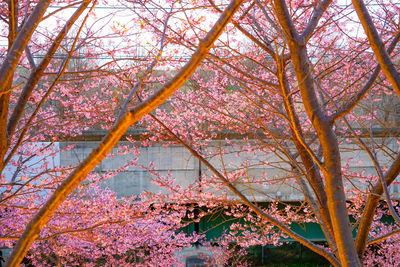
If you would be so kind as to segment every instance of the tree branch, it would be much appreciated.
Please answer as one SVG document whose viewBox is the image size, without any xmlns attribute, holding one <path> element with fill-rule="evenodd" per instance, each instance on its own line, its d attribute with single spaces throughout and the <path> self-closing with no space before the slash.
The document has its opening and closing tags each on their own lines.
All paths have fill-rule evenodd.
<svg viewBox="0 0 400 267">
<path fill-rule="evenodd" d="M 355 247 L 346 205 L 346 199 L 341 170 L 341 162 L 338 141 L 332 127 L 332 123 L 327 120 L 327 115 L 321 107 L 317 98 L 314 86 L 311 64 L 308 57 L 305 38 L 298 35 L 284 0 L 275 0 L 274 5 L 278 19 L 288 40 L 289 48 L 304 106 L 308 117 L 311 121 L 320 141 L 324 158 L 324 167 L 322 170 L 325 180 L 325 189 L 327 196 L 327 203 L 330 213 L 332 223 L 335 242 L 337 245 L 340 262 L 346 266 L 361 266 Z"/>
<path fill-rule="evenodd" d="M 360 91 L 341 107 L 334 113 L 331 116 L 330 120 L 336 121 L 344 116 L 350 112 L 363 98 L 367 92 L 371 89 L 375 82 L 381 69 L 380 65 L 378 63 L 371 76 L 367 82 Z M 400 39 L 400 32 L 398 32 L 390 44 L 386 52 L 390 55 L 393 51 Z"/>
<path fill-rule="evenodd" d="M 351 0 L 358 16 L 370 43 L 372 49 L 382 70 L 389 81 L 393 87 L 398 96 L 400 97 L 400 75 L 396 69 L 388 53 L 385 48 L 384 44 L 380 37 L 378 32 L 376 29 L 372 19 L 363 1 L 364 0 Z"/>
<path fill-rule="evenodd" d="M 311 37 L 314 32 L 316 27 L 317 27 L 319 21 L 327 8 L 332 1 L 333 0 L 325 0 L 321 2 L 318 0 L 316 0 L 313 14 L 308 24 L 301 35 L 305 40 L 307 42 Z"/>
<path fill-rule="evenodd" d="M 198 66 L 206 56 L 210 48 L 220 35 L 235 13 L 242 4 L 243 0 L 232 0 L 226 9 L 202 41 L 200 41 L 198 48 L 189 61 L 161 90 L 150 97 L 143 103 L 132 109 L 118 120 L 118 121 L 105 137 L 101 143 L 68 177 L 56 190 L 51 197 L 27 226 L 25 231 L 15 246 L 11 254 L 6 263 L 6 266 L 17 266 L 22 260 L 29 248 L 31 244 L 38 236 L 42 227 L 48 222 L 52 215 L 67 197 L 92 170 L 112 149 L 131 125 L 160 105 L 180 87 L 194 72 Z"/>
<path fill-rule="evenodd" d="M 10 117 L 7 127 L 7 134 L 8 138 L 12 135 L 25 108 L 27 102 L 34 89 L 38 82 L 42 77 L 44 72 L 60 45 L 62 41 L 72 26 L 75 22 L 85 10 L 91 1 L 92 0 L 85 0 L 81 5 L 74 13 L 64 26 L 60 31 L 58 35 L 53 42 L 43 59 L 37 67 L 31 73 L 19 97 L 18 101 L 15 106 L 15 108 Z"/>
<path fill-rule="evenodd" d="M 150 114 L 154 120 L 158 122 L 162 127 L 187 149 L 189 150 L 191 154 L 197 158 L 211 171 L 238 197 L 242 200 L 244 204 L 248 206 L 252 211 L 268 222 L 272 224 L 286 234 L 310 249 L 311 250 L 328 259 L 331 264 L 335 266 L 340 266 L 340 264 L 332 253 L 331 253 L 319 246 L 318 246 L 307 239 L 296 233 L 289 228 L 278 220 L 267 214 L 255 204 L 254 204 L 244 195 L 222 174 L 211 164 L 202 156 L 190 146 L 187 144 L 158 119 L 154 115 Z"/>
<path fill-rule="evenodd" d="M 164 41 L 167 29 L 169 19 L 173 9 L 172 5 L 169 12 L 167 15 L 166 19 L 164 23 L 164 27 L 161 38 L 160 43 L 160 48 L 158 54 L 159 55 L 156 55 L 154 59 L 148 67 L 145 72 L 138 80 L 131 90 L 120 111 L 116 121 L 120 118 L 122 117 L 126 110 L 130 101 L 137 90 L 142 83 L 145 78 L 151 73 L 155 65 L 156 65 L 160 58 L 162 54 L 162 52 L 164 48 Z"/>
<path fill-rule="evenodd" d="M 360 224 L 357 234 L 356 239 L 356 247 L 359 255 L 362 256 L 364 252 L 367 242 L 368 236 L 375 212 L 382 194 L 384 193 L 384 189 L 383 185 L 381 181 L 377 181 L 370 193 L 367 200 L 363 213 Z M 395 160 L 389 168 L 384 175 L 385 180 L 388 187 L 395 179 L 396 179 L 400 172 L 400 153 L 398 153 Z"/>
<path fill-rule="evenodd" d="M 3 159 L 8 147 L 7 140 L 7 125 L 10 93 L 8 91 L 12 84 L 13 75 L 22 54 L 30 39 L 51 1 L 52 0 L 44 0 L 39 2 L 16 37 L 13 41 L 5 59 L 0 68 L 0 162 L 0 171 L 2 171 L 5 165 L 4 164 Z"/>
<path fill-rule="evenodd" d="M 393 231 L 391 232 L 376 238 L 372 239 L 368 241 L 367 245 L 371 245 L 374 244 L 379 243 L 392 236 L 400 233 L 400 229 L 399 229 L 395 231 Z"/>
</svg>

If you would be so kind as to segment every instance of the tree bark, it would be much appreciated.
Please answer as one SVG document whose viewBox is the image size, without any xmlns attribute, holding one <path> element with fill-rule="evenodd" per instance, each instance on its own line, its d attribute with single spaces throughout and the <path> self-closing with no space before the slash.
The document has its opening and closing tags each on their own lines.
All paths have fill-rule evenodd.
<svg viewBox="0 0 400 267">
<path fill-rule="evenodd" d="M 330 121 L 324 112 L 322 111 L 316 95 L 312 75 L 312 69 L 307 54 L 305 38 L 300 36 L 297 31 L 289 14 L 286 4 L 283 0 L 274 0 L 276 13 L 287 39 L 290 52 L 301 94 L 306 112 L 318 136 L 323 150 L 324 164 L 322 169 L 325 179 L 325 188 L 327 196 L 328 208 L 330 213 L 335 240 L 337 247 L 340 261 L 343 266 L 361 266 L 352 236 L 352 232 L 348 215 L 346 204 L 346 200 L 341 172 L 341 160 L 337 140 Z"/>
<path fill-rule="evenodd" d="M 76 187 L 109 152 L 117 143 L 131 125 L 160 105 L 180 87 L 194 72 L 198 66 L 206 56 L 210 48 L 220 35 L 225 27 L 242 4 L 243 0 L 232 0 L 226 9 L 203 40 L 199 44 L 198 48 L 189 61 L 163 88 L 144 102 L 121 117 L 113 128 L 105 137 L 101 143 L 69 176 L 56 190 L 50 198 L 28 225 L 25 231 L 15 246 L 11 254 L 6 263 L 6 266 L 18 266 L 27 252 L 31 244 L 38 236 L 43 226 L 49 221 L 53 214 L 66 198 Z"/>
<path fill-rule="evenodd" d="M 32 93 L 39 80 L 42 76 L 47 67 L 60 45 L 62 41 L 72 26 L 75 22 L 85 10 L 91 1 L 92 0 L 87 0 L 82 3 L 66 23 L 64 27 L 60 31 L 53 43 L 40 63 L 29 76 L 28 80 L 25 84 L 21 94 L 20 95 L 17 103 L 10 117 L 7 127 L 7 136 L 10 137 L 16 128 L 20 118 L 23 113 L 24 109 L 29 97 Z"/>
<path fill-rule="evenodd" d="M 400 76 L 389 55 L 385 48 L 385 46 L 379 35 L 364 3 L 363 0 L 352 0 L 353 5 L 359 18 L 362 25 L 370 43 L 370 47 L 371 47 L 383 72 L 393 87 L 398 96 L 400 97 Z"/>
<path fill-rule="evenodd" d="M 39 2 L 18 34 L 15 36 L 16 32 L 15 17 L 16 1 L 11 0 L 9 4 L 13 6 L 10 10 L 10 24 L 9 43 L 10 47 L 6 57 L 0 69 L 0 161 L 1 159 L 0 168 L 0 173 L 5 168 L 3 160 L 8 148 L 7 131 L 7 126 L 9 103 L 10 91 L 12 88 L 12 81 L 15 70 L 22 54 L 32 35 L 39 23 L 51 1 L 52 0 L 44 0 Z"/>
<path fill-rule="evenodd" d="M 366 203 L 358 230 L 356 238 L 356 245 L 357 251 L 360 257 L 362 257 L 364 253 L 366 246 L 370 230 L 375 212 L 380 200 L 384 190 L 381 182 L 379 180 L 374 186 L 369 195 Z M 398 154 L 397 157 L 385 174 L 384 176 L 388 186 L 395 180 L 400 172 L 400 154 Z"/>
</svg>

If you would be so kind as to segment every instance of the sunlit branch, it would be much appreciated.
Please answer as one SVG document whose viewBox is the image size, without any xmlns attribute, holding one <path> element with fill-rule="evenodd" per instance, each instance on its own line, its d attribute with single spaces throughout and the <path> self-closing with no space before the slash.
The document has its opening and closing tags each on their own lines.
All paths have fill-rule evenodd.
<svg viewBox="0 0 400 267">
<path fill-rule="evenodd" d="M 335 121 L 336 121 L 344 116 L 350 112 L 364 97 L 367 92 L 371 89 L 375 82 L 381 69 L 380 65 L 379 64 L 375 67 L 374 71 L 369 79 L 363 87 L 359 90 L 355 96 L 354 96 L 342 106 L 334 113 L 331 116 L 330 120 Z M 390 55 L 393 51 L 400 39 L 400 32 L 398 32 L 390 44 L 386 52 Z"/>
<path fill-rule="evenodd" d="M 41 229 L 48 221 L 56 210 L 66 198 L 106 155 L 107 155 L 129 128 L 134 123 L 161 104 L 188 80 L 205 57 L 208 51 L 222 32 L 242 3 L 242 0 L 232 0 L 227 8 L 204 38 L 199 44 L 197 51 L 193 54 L 190 60 L 169 82 L 164 85 L 162 89 L 150 97 L 143 103 L 132 109 L 119 119 L 115 126 L 110 130 L 101 143 L 63 182 L 56 190 L 46 203 L 27 226 L 25 231 L 15 246 L 10 256 L 7 261 L 6 266 L 17 266 L 22 260 L 29 248 L 31 244 L 37 237 Z"/>
<path fill-rule="evenodd" d="M 116 120 L 117 123 L 118 119 L 122 117 L 128 107 L 128 105 L 139 87 L 143 82 L 146 77 L 150 74 L 162 55 L 162 52 L 164 48 L 164 41 L 167 29 L 168 23 L 171 13 L 173 9 L 172 5 L 168 13 L 164 23 L 164 26 L 160 42 L 160 48 L 158 54 L 151 63 L 146 70 L 143 75 L 141 75 L 136 83 L 132 88 L 123 105 L 120 111 Z"/>
<path fill-rule="evenodd" d="M 382 70 L 386 77 L 390 82 L 398 96 L 400 97 L 400 75 L 393 63 L 387 51 L 386 50 L 383 42 L 379 35 L 378 31 L 376 29 L 373 21 L 365 5 L 363 0 L 352 0 L 353 5 L 359 18 L 362 25 L 370 43 L 372 49 Z"/>
<path fill-rule="evenodd" d="M 341 266 L 337 260 L 334 255 L 321 247 L 316 245 L 310 241 L 298 234 L 291 230 L 285 225 L 281 222 L 271 216 L 267 214 L 262 210 L 255 204 L 248 200 L 246 196 L 241 193 L 229 180 L 229 179 L 222 174 L 202 156 L 190 146 L 187 144 L 173 132 L 165 125 L 153 115 L 151 115 L 153 119 L 157 121 L 170 134 L 175 137 L 178 142 L 191 152 L 191 154 L 200 160 L 206 166 L 238 197 L 250 208 L 257 214 L 268 222 L 272 224 L 278 228 L 283 232 L 297 241 L 301 243 L 307 247 L 311 250 L 325 257 L 335 266 Z"/>
<path fill-rule="evenodd" d="M 79 36 L 87 19 L 88 19 L 90 13 L 95 6 L 97 0 L 95 0 L 89 12 L 85 17 L 78 30 L 71 48 L 66 57 L 62 63 L 59 69 L 58 73 L 56 77 L 43 96 L 37 105 L 34 111 L 30 116 L 28 120 L 25 124 L 20 134 L 16 143 L 7 156 L 5 160 L 5 165 L 10 161 L 12 157 L 15 153 L 22 142 L 26 133 L 31 125 L 31 124 L 36 117 L 45 101 L 53 91 L 63 75 L 67 67 L 70 60 Z M 31 81 L 25 89 L 24 92 L 23 97 L 19 99 L 21 105 L 25 106 L 32 91 L 34 87 L 37 83 L 41 76 L 40 73 L 43 72 L 46 67 L 50 61 L 52 55 L 49 55 L 50 57 L 46 63 L 44 59 L 44 66 L 38 67 L 38 73 L 34 73 Z M 15 117 L 14 120 L 10 120 L 11 124 L 10 131 L 10 135 L 14 131 L 17 124 L 24 110 L 17 106 L 16 112 L 14 113 Z M 78 11 L 73 15 L 77 16 L 70 20 L 69 22 L 73 23 L 80 15 L 84 9 L 85 5 L 84 3 Z M 91 0 L 85 3 L 88 5 Z M 62 39 L 58 40 L 61 42 Z M 11 139 L 11 136 L 8 138 Z M 73 25 L 71 24 L 69 27 Z"/>
<path fill-rule="evenodd" d="M 400 229 L 398 230 L 396 230 L 381 236 L 376 238 L 374 238 L 368 241 L 367 245 L 370 245 L 379 243 L 391 237 L 400 233 Z"/>
<path fill-rule="evenodd" d="M 10 137 L 13 133 L 25 108 L 27 102 L 34 89 L 53 57 L 61 43 L 72 26 L 84 11 L 91 1 L 92 0 L 85 0 L 82 4 L 74 13 L 64 26 L 60 31 L 58 35 L 53 42 L 51 46 L 41 62 L 31 73 L 19 97 L 18 101 L 15 106 L 15 108 L 10 117 L 7 127 L 7 136 Z"/>
<path fill-rule="evenodd" d="M 316 28 L 322 16 L 332 1 L 333 0 L 326 0 L 322 1 L 316 0 L 314 4 L 314 11 L 307 26 L 301 35 L 306 41 L 306 42 L 310 39 Z"/>
</svg>

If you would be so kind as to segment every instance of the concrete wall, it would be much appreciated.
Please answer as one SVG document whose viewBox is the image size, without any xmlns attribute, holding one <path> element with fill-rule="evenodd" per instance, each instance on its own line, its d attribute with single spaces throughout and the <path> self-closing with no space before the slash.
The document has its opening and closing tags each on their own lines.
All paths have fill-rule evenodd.
<svg viewBox="0 0 400 267">
<path fill-rule="evenodd" d="M 131 154 L 119 155 L 103 160 L 95 169 L 96 172 L 105 172 L 109 170 L 116 170 L 122 167 L 128 161 L 138 158 L 138 163 L 147 166 L 153 161 L 155 171 L 164 176 L 170 172 L 182 186 L 186 186 L 197 178 L 199 173 L 199 164 L 198 160 L 194 159 L 191 155 L 184 147 L 176 146 L 164 147 L 160 145 L 155 145 L 150 147 L 139 147 L 140 155 L 136 156 Z M 116 192 L 119 197 L 140 194 L 143 190 L 157 192 L 162 189 L 151 182 L 152 178 L 151 174 L 139 167 L 133 166 L 129 166 L 127 170 L 118 174 L 113 178 L 107 181 L 106 185 Z M 75 164 L 84 159 L 98 144 L 98 142 L 75 142 L 76 146 L 71 150 L 61 152 L 61 165 L 65 166 Z M 65 142 L 60 145 L 62 148 L 72 143 Z M 120 142 L 120 144 L 129 145 L 129 142 Z M 111 153 L 116 154 L 117 150 L 113 149 Z"/>
<path fill-rule="evenodd" d="M 228 172 L 239 168 L 244 168 L 246 174 L 244 178 L 233 182 L 242 192 L 252 200 L 261 201 L 269 201 L 276 198 L 286 201 L 295 201 L 304 200 L 304 196 L 292 179 L 287 179 L 288 176 L 294 177 L 294 173 L 282 171 L 290 170 L 287 163 L 282 162 L 280 158 L 273 154 L 267 154 L 248 152 L 237 153 L 236 149 L 224 142 L 214 141 L 206 149 L 216 152 L 216 156 L 209 161 L 219 170 Z M 128 161 L 138 158 L 138 163 L 146 165 L 153 161 L 155 171 L 162 175 L 171 174 L 181 186 L 185 187 L 198 179 L 200 173 L 207 174 L 211 172 L 195 158 L 183 146 L 164 146 L 157 144 L 150 147 L 139 147 L 140 155 L 136 156 L 131 154 L 119 155 L 104 160 L 95 168 L 95 172 L 104 172 L 118 169 Z M 152 178 L 151 174 L 139 167 L 130 166 L 127 170 L 118 174 L 106 182 L 106 186 L 117 192 L 118 197 L 136 195 L 144 191 L 158 192 L 162 189 L 151 182 Z M 357 147 L 353 144 L 343 145 L 342 160 L 343 167 L 349 164 L 351 171 L 363 171 L 368 174 L 374 174 L 375 170 L 372 162 L 366 153 L 355 150 Z M 67 166 L 81 161 L 97 146 L 98 142 L 89 141 L 75 142 L 76 146 L 71 150 L 63 151 L 60 156 L 61 165 Z M 377 154 L 381 162 L 389 162 L 391 154 Z M 394 151 L 399 150 L 396 142 L 385 144 Z M 352 183 L 364 190 L 364 185 L 359 183 L 357 178 L 352 178 Z M 389 188 L 394 194 L 400 191 L 399 185 L 393 185 Z M 222 162 L 218 152 L 220 148 L 229 153 L 224 156 Z M 266 183 L 254 183 L 253 178 L 260 179 L 262 176 Z M 60 144 L 61 148 L 71 144 L 66 142 Z M 122 145 L 131 145 L 127 142 L 121 142 Z M 263 163 L 267 162 L 274 166 L 269 166 Z M 116 153 L 115 148 L 111 153 Z"/>
</svg>

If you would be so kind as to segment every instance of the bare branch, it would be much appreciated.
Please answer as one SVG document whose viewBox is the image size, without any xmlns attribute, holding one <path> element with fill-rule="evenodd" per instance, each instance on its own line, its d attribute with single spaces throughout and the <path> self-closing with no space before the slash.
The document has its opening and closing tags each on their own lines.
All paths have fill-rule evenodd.
<svg viewBox="0 0 400 267">
<path fill-rule="evenodd" d="M 367 245 L 370 245 L 382 242 L 383 241 L 388 238 L 392 237 L 392 236 L 400 233 L 400 229 L 398 230 L 396 230 L 381 236 L 370 240 L 368 241 Z"/>
<path fill-rule="evenodd" d="M 30 39 L 51 1 L 52 0 L 44 0 L 39 2 L 14 40 L 13 39 L 12 45 L 8 52 L 6 57 L 0 68 L 0 161 L 1 159 L 0 167 L 0 171 L 4 169 L 3 159 L 7 149 L 7 124 L 10 92 L 3 94 L 3 93 L 8 91 L 11 86 L 13 75 L 22 54 Z"/>
<path fill-rule="evenodd" d="M 11 79 L 13 75 L 19 60 L 25 48 L 29 41 L 31 36 L 39 23 L 42 17 L 51 1 L 52 0 L 44 0 L 39 2 L 32 13 L 29 17 L 26 22 L 22 28 L 19 32 L 2 65 L 0 69 L 0 92 L 6 90 L 5 85 Z"/>
<path fill-rule="evenodd" d="M 304 37 L 299 36 L 288 11 L 285 1 L 281 0 L 275 0 L 274 2 L 277 15 L 279 21 L 287 38 L 290 52 L 301 94 L 306 112 L 313 125 L 320 140 L 322 148 L 324 160 L 324 167 L 322 171 L 325 177 L 325 189 L 327 196 L 327 205 L 328 205 L 333 228 L 334 238 L 337 245 L 339 257 L 342 264 L 350 266 L 361 266 L 354 243 L 352 236 L 350 223 L 346 206 L 346 199 L 342 177 L 340 157 L 337 138 L 333 130 L 331 122 L 327 120 L 327 115 L 321 108 L 315 92 L 311 65 L 308 58 L 306 44 Z"/>
</svg>

